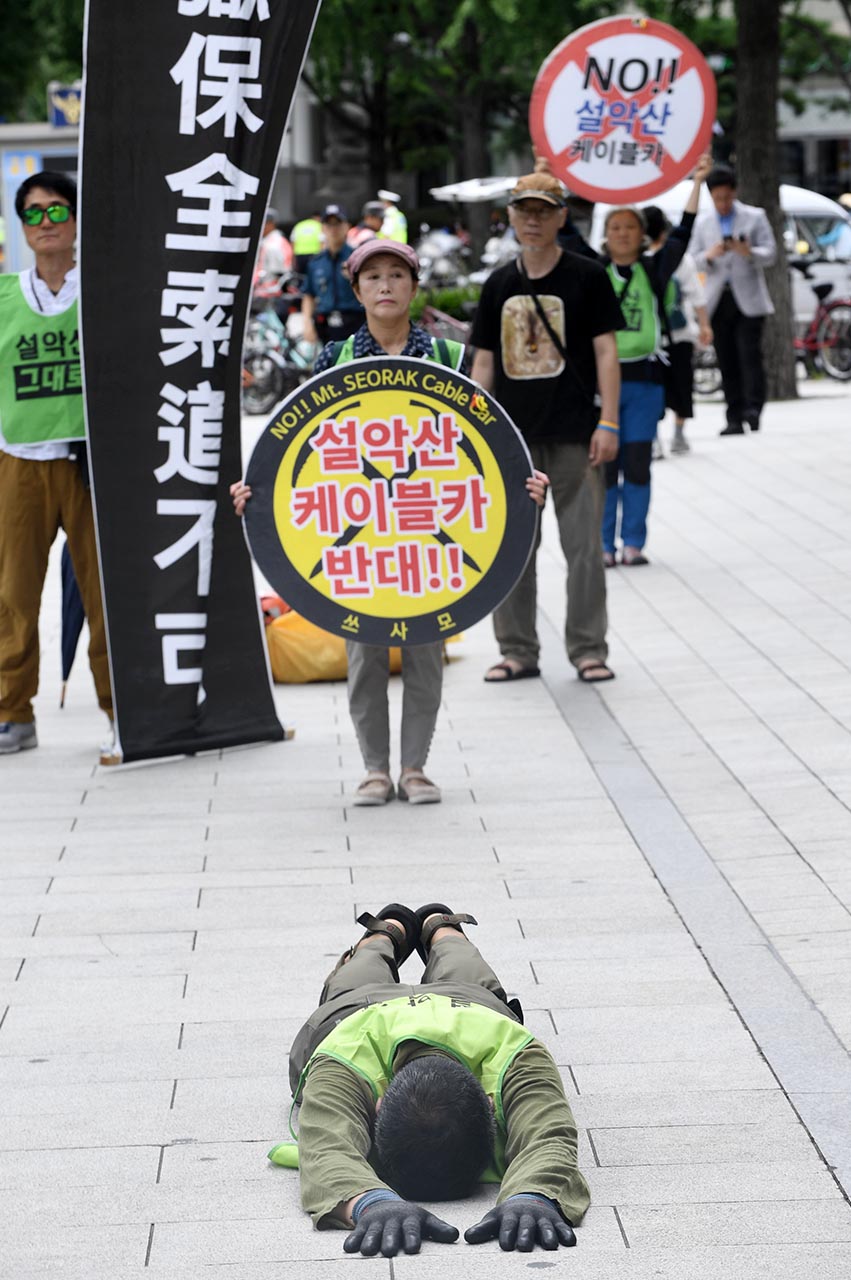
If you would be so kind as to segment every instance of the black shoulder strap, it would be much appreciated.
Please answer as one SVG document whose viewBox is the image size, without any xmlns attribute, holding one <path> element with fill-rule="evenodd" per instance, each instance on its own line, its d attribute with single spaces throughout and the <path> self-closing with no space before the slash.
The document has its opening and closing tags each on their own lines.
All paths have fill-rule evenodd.
<svg viewBox="0 0 851 1280">
<path fill-rule="evenodd" d="M 531 279 L 526 272 L 521 255 L 516 259 L 519 273 L 532 299 L 538 315 L 549 337 L 584 396 L 593 407 L 597 408 L 595 398 L 588 391 L 558 334 L 554 330 L 541 304 L 539 296 Z"/>
</svg>

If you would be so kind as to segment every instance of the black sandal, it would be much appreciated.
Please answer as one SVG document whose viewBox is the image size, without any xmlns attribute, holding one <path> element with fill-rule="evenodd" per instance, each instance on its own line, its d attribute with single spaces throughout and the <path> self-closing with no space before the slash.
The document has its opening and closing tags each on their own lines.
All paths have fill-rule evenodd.
<svg viewBox="0 0 851 1280">
<path fill-rule="evenodd" d="M 380 910 L 376 915 L 366 912 L 357 917 L 357 923 L 363 925 L 366 931 L 360 940 L 374 934 L 382 934 L 388 937 L 393 945 L 395 965 L 399 968 L 419 944 L 420 928 L 420 921 L 417 915 L 409 908 L 397 903 L 391 903 Z M 393 924 L 389 923 L 387 917 L 398 919 L 404 926 L 404 934 Z"/>
<path fill-rule="evenodd" d="M 416 946 L 417 951 L 423 962 L 427 963 L 430 950 L 430 940 L 436 930 L 442 927 L 453 927 L 463 934 L 463 930 L 459 926 L 463 924 L 470 924 L 477 925 L 477 920 L 471 915 L 465 913 L 461 914 L 452 913 L 451 908 L 442 903 L 431 903 L 416 909 L 415 916 L 419 925 Z M 426 919 L 433 915 L 438 915 L 437 919 L 425 926 Z"/>
</svg>

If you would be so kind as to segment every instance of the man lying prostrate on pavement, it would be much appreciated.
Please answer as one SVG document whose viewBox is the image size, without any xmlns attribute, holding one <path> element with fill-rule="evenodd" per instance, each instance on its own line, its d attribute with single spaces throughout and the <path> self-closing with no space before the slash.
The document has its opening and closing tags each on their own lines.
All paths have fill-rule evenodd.
<svg viewBox="0 0 851 1280">
<path fill-rule="evenodd" d="M 577 1243 L 573 1229 L 589 1206 L 589 1190 L 577 1166 L 577 1131 L 557 1067 L 547 1049 L 524 1029 L 516 1002 L 509 1006 L 501 983 L 459 926 L 476 920 L 435 902 L 414 912 L 398 903 L 359 918 L 367 933 L 341 959 L 325 983 L 319 1007 L 295 1038 L 290 1059 L 290 1076 L 295 1102 L 301 1101 L 298 1144 L 302 1202 L 318 1228 L 349 1228 L 343 1250 L 368 1256 L 418 1252 L 423 1239 L 452 1244 L 459 1230 L 420 1207 L 420 1201 L 455 1200 L 470 1195 L 486 1173 L 501 1184 L 496 1206 L 464 1234 L 471 1245 L 497 1238 L 503 1250 L 555 1249 Z M 398 969 L 415 948 L 426 965 L 421 984 L 400 987 Z"/>
</svg>

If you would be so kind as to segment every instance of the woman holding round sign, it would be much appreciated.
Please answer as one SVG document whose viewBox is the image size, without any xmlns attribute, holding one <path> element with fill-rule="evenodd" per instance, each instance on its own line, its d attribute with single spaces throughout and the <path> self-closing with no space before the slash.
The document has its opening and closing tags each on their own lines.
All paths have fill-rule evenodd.
<svg viewBox="0 0 851 1280">
<path fill-rule="evenodd" d="M 443 640 L 402 646 L 403 703 L 400 742 L 401 771 L 396 789 L 390 773 L 390 734 L 388 701 L 389 645 L 354 639 L 346 633 L 349 707 L 367 773 L 355 792 L 353 803 L 358 806 L 381 806 L 395 796 L 412 804 L 437 803 L 441 798 L 440 790 L 424 773 L 441 699 L 443 671 Z M 377 239 L 363 243 L 349 258 L 348 267 L 353 289 L 365 309 L 366 321 L 354 335 L 343 342 L 330 342 L 319 356 L 313 374 L 318 375 L 354 361 L 388 357 L 410 357 L 458 369 L 464 359 L 463 345 L 433 338 L 409 320 L 410 305 L 417 292 L 419 263 L 413 248 L 397 242 Z M 242 515 L 253 490 L 242 480 L 230 487 L 237 515 Z M 547 478 L 537 472 L 525 482 L 531 497 L 542 506 Z M 388 492 L 393 500 L 399 472 L 389 478 Z M 375 478 L 383 493 L 383 479 L 376 471 Z"/>
<path fill-rule="evenodd" d="M 652 445 L 665 408 L 663 335 L 667 332 L 666 305 L 673 275 L 686 251 L 697 211 L 701 184 L 713 164 L 710 155 L 703 155 L 695 169 L 693 185 L 679 227 L 673 229 L 660 252 L 650 257 L 643 252 L 649 245 L 643 211 L 633 206 L 614 207 L 605 218 L 603 247 L 608 274 L 624 315 L 625 328 L 615 333 L 621 373 L 619 452 L 605 468 L 606 494 L 602 526 L 604 560 L 608 568 L 615 565 L 618 510 L 620 505 L 621 565 L 637 566 L 649 563 L 644 553 L 650 497 Z"/>
</svg>

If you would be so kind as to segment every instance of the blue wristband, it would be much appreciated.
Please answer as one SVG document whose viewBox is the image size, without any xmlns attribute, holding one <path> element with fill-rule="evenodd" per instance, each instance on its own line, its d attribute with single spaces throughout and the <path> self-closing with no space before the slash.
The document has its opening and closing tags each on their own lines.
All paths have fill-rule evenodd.
<svg viewBox="0 0 851 1280">
<path fill-rule="evenodd" d="M 386 1188 L 377 1188 L 367 1192 L 358 1199 L 352 1210 L 353 1223 L 357 1224 L 362 1213 L 376 1203 L 389 1200 L 401 1200 L 400 1196 Z"/>
<path fill-rule="evenodd" d="M 561 1209 L 556 1201 L 540 1193 L 529 1192 L 531 1193 L 518 1193 L 507 1198 L 511 1201 L 522 1200 L 531 1200 L 546 1204 L 554 1209 L 563 1217 Z"/>
</svg>

